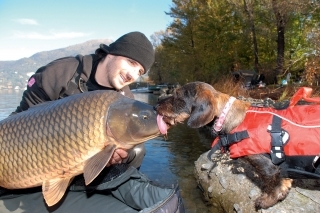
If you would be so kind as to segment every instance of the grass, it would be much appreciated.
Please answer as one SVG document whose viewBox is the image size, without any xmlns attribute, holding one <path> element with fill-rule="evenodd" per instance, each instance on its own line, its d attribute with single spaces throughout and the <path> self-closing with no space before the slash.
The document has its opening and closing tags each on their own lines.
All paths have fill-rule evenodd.
<svg viewBox="0 0 320 213">
<path fill-rule="evenodd" d="M 250 90 L 245 89 L 242 82 L 234 82 L 232 77 L 231 76 L 227 76 L 214 83 L 212 83 L 213 87 L 220 92 L 228 94 L 232 96 L 237 97 L 242 96 L 246 98 L 250 97 L 255 99 L 259 99 L 270 98 L 276 101 L 281 101 L 290 99 L 300 87 L 304 86 L 306 85 L 298 85 L 290 84 L 285 86 L 275 85 L 267 85 L 267 87 L 266 88 L 262 88 Z M 315 86 L 311 88 L 313 89 L 312 97 L 319 97 L 320 95 L 320 88 L 319 86 Z"/>
<path fill-rule="evenodd" d="M 227 76 L 223 77 L 218 81 L 214 83 L 212 83 L 213 87 L 220 92 L 228 94 L 232 96 L 236 97 L 240 96 L 249 97 L 249 91 L 245 89 L 242 82 L 236 82 L 234 81 L 232 76 Z"/>
</svg>

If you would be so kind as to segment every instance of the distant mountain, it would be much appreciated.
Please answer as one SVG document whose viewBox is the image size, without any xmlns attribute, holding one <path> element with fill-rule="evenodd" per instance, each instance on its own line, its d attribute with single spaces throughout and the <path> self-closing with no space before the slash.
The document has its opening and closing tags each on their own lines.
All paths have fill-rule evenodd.
<svg viewBox="0 0 320 213">
<path fill-rule="evenodd" d="M 93 40 L 78 44 L 67 47 L 49 51 L 45 51 L 38 53 L 37 53 L 30 57 L 30 59 L 34 60 L 35 62 L 42 63 L 46 64 L 58 58 L 69 56 L 74 56 L 78 54 L 80 54 L 84 55 L 94 53 L 94 51 L 98 48 L 101 43 L 107 44 L 107 45 L 111 43 L 113 41 L 109 39 L 104 39 L 106 40 Z"/>
<path fill-rule="evenodd" d="M 87 54 L 92 54 L 98 48 L 101 43 L 109 45 L 112 41 L 111 39 L 100 39 L 98 40 L 92 40 L 82 43 L 54 50 L 49 51 L 45 51 L 37 53 L 28 58 L 24 58 L 14 61 L 0 61 L 0 87 L 4 87 L 8 84 L 21 86 L 24 86 L 26 79 L 28 79 L 28 73 L 34 73 L 39 67 L 43 66 L 56 59 L 68 56 L 75 56 L 78 54 L 86 55 Z"/>
</svg>

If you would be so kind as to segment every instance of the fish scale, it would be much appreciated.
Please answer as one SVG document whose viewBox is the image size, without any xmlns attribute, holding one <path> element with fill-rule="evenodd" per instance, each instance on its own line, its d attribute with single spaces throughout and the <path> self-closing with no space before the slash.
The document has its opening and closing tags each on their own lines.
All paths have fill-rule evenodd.
<svg viewBox="0 0 320 213">
<path fill-rule="evenodd" d="M 1 144 L 5 141 L 10 141 L 10 156 L 5 155 L 6 152 L 2 152 L 7 148 L 1 148 L 2 158 L 9 160 L 13 157 L 13 162 L 19 162 L 17 172 L 21 174 L 32 175 L 32 170 L 39 171 L 43 170 L 43 164 L 38 164 L 38 168 L 34 168 L 32 164 L 36 159 L 41 162 L 42 158 L 44 163 L 49 163 L 46 158 L 49 155 L 53 153 L 55 158 L 51 158 L 54 165 L 53 169 L 57 169 L 61 168 L 61 158 L 66 154 L 63 152 L 64 140 L 57 133 L 61 130 L 65 133 L 69 131 L 68 127 L 77 126 L 76 120 L 71 118 L 67 119 L 71 123 L 64 129 L 54 125 L 59 122 L 54 120 L 64 115 L 69 118 L 68 112 L 72 111 L 72 116 L 77 116 L 76 112 L 82 113 L 80 110 L 70 108 L 70 104 L 66 104 L 61 111 L 59 107 L 54 109 L 53 113 L 45 108 L 37 109 L 38 110 L 32 109 L 32 113 L 27 111 L 22 119 L 19 117 L 17 123 L 13 117 L 13 119 L 9 119 L 8 124 L 4 123 L 4 128 L 8 130 L 5 135 L 1 135 Z M 86 149 L 86 143 L 79 133 L 77 136 L 71 135 L 75 138 L 68 144 L 75 148 L 78 146 L 81 147 L 81 151 Z M 14 188 L 15 181 L 18 185 L 26 176 L 22 176 L 20 180 L 19 175 L 11 175 L 10 180 L 4 180 L 4 182 L 11 182 Z M 5 174 L 7 177 L 11 173 L 13 168 L 0 166 L 0 174 Z M 41 134 L 47 131 L 47 135 L 37 135 L 38 130 L 33 127 L 37 124 L 37 125 L 41 126 Z M 51 148 L 50 152 L 43 152 L 47 150 L 39 148 L 42 146 L 48 148 L 45 143 L 51 144 Z M 84 99 L 79 103 L 80 109 L 83 104 L 89 104 Z M 13 129 L 26 130 L 26 135 L 24 132 L 12 132 L 15 130 Z M 12 124 L 21 124 L 21 128 L 14 128 Z M 49 141 L 43 142 L 42 138 L 47 138 Z M 33 118 L 33 122 L 28 121 L 29 118 Z M 31 138 L 24 138 L 27 134 Z M 84 143 L 78 143 L 78 139 Z M 23 157 L 26 161 L 20 161 Z M 96 111 L 93 107 L 92 111 Z M 14 136 L 15 140 L 11 140 Z M 23 152 L 27 149 L 27 153 Z M 14 180 L 17 176 L 18 180 Z M 96 102 L 99 103 L 99 98 Z M 50 164 L 45 166 L 50 167 Z M 24 124 L 30 124 L 27 126 Z M 23 146 L 27 144 L 27 147 Z M 24 187 L 23 185 L 18 187 Z"/>
<path fill-rule="evenodd" d="M 71 96 L 59 100 L 37 105 L 28 110 L 9 117 L 0 122 L 0 186 L 5 188 L 12 189 L 28 188 L 42 185 L 44 197 L 49 206 L 53 205 L 60 200 L 72 178 L 81 173 L 85 174 L 86 183 L 90 183 L 100 172 L 107 163 L 116 148 L 131 148 L 135 145 L 160 135 L 156 120 L 156 114 L 150 105 L 130 99 L 114 91 L 95 91 Z M 118 132 L 121 137 L 125 136 L 126 141 L 118 141 L 115 136 Z M 128 128 L 137 131 L 136 134 L 126 130 Z M 117 109 L 124 106 L 121 112 Z M 145 119 L 146 111 L 149 117 Z M 112 133 L 107 133 L 107 127 Z M 136 139 L 137 135 L 142 138 Z M 142 114 L 138 118 L 135 116 Z M 112 125 L 107 125 L 109 121 Z"/>
</svg>

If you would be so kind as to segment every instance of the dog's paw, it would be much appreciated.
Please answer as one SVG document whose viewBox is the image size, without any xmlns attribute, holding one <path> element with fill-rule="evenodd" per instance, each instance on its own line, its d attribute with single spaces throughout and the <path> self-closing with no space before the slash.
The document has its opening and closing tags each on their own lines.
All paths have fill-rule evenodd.
<svg viewBox="0 0 320 213">
<path fill-rule="evenodd" d="M 277 199 L 273 196 L 269 195 L 265 193 L 262 194 L 262 195 L 255 200 L 255 206 L 256 210 L 262 209 L 266 209 L 272 206 L 277 203 Z"/>
<path fill-rule="evenodd" d="M 281 186 L 279 187 L 277 187 L 276 194 L 277 198 L 278 196 L 278 201 L 284 200 L 287 196 L 288 195 L 292 185 L 292 181 L 294 180 L 287 178 L 283 178 L 281 182 Z"/>
<path fill-rule="evenodd" d="M 281 181 L 281 185 L 275 188 L 269 193 L 264 193 L 259 197 L 255 200 L 255 208 L 258 209 L 266 209 L 274 205 L 279 201 L 281 201 L 285 199 L 288 194 L 290 189 L 291 189 L 292 183 L 292 179 L 282 179 Z"/>
</svg>

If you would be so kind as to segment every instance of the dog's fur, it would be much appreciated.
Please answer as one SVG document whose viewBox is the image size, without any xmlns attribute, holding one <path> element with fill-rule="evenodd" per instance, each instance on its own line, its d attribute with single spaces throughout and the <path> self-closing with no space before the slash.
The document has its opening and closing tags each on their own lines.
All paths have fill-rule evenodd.
<svg viewBox="0 0 320 213">
<path fill-rule="evenodd" d="M 181 87 L 175 90 L 172 96 L 160 100 L 155 108 L 158 114 L 162 115 L 165 122 L 170 126 L 180 123 L 187 119 L 187 125 L 192 128 L 198 128 L 208 124 L 218 118 L 222 111 L 230 96 L 216 91 L 211 85 L 201 82 L 192 82 Z M 284 178 L 280 177 L 280 169 L 272 163 L 270 159 L 262 155 L 249 155 L 251 156 L 242 157 L 244 161 L 250 163 L 261 179 L 262 183 L 261 188 L 262 192 L 261 196 L 256 199 L 255 206 L 258 209 L 271 207 L 279 201 L 285 199 L 291 187 L 292 179 Z M 235 100 L 227 115 L 221 131 L 228 133 L 242 122 L 246 114 L 246 110 L 250 107 L 250 103 L 239 100 Z"/>
</svg>

